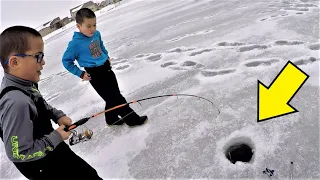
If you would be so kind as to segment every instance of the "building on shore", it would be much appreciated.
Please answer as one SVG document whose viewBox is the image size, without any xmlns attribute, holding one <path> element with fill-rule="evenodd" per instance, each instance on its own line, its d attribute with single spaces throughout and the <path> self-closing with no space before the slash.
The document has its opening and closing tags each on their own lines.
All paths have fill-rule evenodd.
<svg viewBox="0 0 320 180">
<path fill-rule="evenodd" d="M 66 17 L 61 20 L 60 17 L 58 17 L 54 19 L 50 21 L 49 21 L 38 27 L 36 29 L 42 36 L 43 37 L 53 32 L 58 29 L 62 28 L 63 27 L 72 21 L 72 19 L 67 17 Z"/>
<path fill-rule="evenodd" d="M 88 8 L 95 12 L 96 11 L 99 9 L 98 6 L 98 4 L 97 4 L 92 1 L 89 1 L 85 3 L 75 7 L 71 9 L 70 10 L 70 14 L 72 19 L 75 20 L 75 18 L 77 11 L 78 11 L 82 8 Z"/>
<path fill-rule="evenodd" d="M 82 8 L 88 8 L 95 12 L 96 11 L 101 9 L 111 4 L 114 4 L 119 2 L 122 0 L 103 0 L 105 1 L 101 1 L 99 4 L 92 2 L 94 1 L 89 1 L 87 2 L 70 9 L 70 12 L 71 18 L 67 17 L 61 19 L 58 17 L 52 20 L 45 23 L 37 28 L 36 28 L 40 33 L 43 37 L 63 27 L 69 23 L 73 21 L 75 21 L 75 17 L 77 12 L 78 11 Z"/>
<path fill-rule="evenodd" d="M 99 9 L 101 9 L 109 5 L 114 3 L 114 0 L 105 0 L 101 2 L 100 2 L 98 6 Z"/>
</svg>

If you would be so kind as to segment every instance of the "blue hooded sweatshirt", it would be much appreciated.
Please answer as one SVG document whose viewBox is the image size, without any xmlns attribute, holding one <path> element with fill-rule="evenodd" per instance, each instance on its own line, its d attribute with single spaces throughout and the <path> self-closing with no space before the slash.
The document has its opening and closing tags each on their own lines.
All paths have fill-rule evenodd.
<svg viewBox="0 0 320 180">
<path fill-rule="evenodd" d="M 73 38 L 72 39 L 69 43 L 67 48 L 63 55 L 62 60 L 63 65 L 68 71 L 77 76 L 80 77 L 83 72 L 74 62 L 76 59 L 80 67 L 93 67 L 100 66 L 104 64 L 108 58 L 108 52 L 105 48 L 101 39 L 101 37 L 100 33 L 97 29 L 92 37 L 88 37 L 83 34 L 79 32 L 74 32 Z"/>
</svg>

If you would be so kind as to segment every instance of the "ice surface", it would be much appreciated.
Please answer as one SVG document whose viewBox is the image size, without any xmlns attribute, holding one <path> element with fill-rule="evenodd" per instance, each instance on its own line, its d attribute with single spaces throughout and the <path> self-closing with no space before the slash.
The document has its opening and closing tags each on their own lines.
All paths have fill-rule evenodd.
<svg viewBox="0 0 320 180">
<path fill-rule="evenodd" d="M 73 150 L 91 164 L 104 179 L 113 178 L 195 178 L 226 179 L 231 178 L 254 179 L 265 179 L 269 178 L 261 172 L 267 168 L 275 170 L 275 179 L 289 179 L 291 174 L 289 162 L 294 161 L 293 177 L 297 179 L 320 179 L 319 162 L 319 38 L 319 1 L 306 0 L 278 1 L 215 1 L 211 0 L 169 1 L 145 1 L 131 0 L 101 14 L 98 18 L 98 29 L 102 35 L 102 39 L 111 56 L 113 69 L 117 77 L 121 91 L 128 101 L 158 95 L 177 93 L 187 93 L 201 96 L 211 100 L 215 107 L 206 101 L 191 97 L 170 97 L 154 99 L 131 105 L 140 115 L 145 114 L 149 116 L 149 120 L 143 127 L 129 128 L 125 125 L 120 127 L 107 128 L 103 115 L 90 120 L 86 125 L 94 131 L 93 139 L 82 144 L 71 146 Z M 84 82 L 67 72 L 61 64 L 61 57 L 76 28 L 71 26 L 61 33 L 46 39 L 46 62 L 40 84 L 41 93 L 50 104 L 62 110 L 75 120 L 98 112 L 104 109 L 104 103 L 88 82 Z M 311 76 L 290 102 L 299 112 L 257 124 L 257 80 L 269 85 L 289 60 Z M 240 163 L 232 164 L 225 156 L 225 151 L 228 146 L 238 142 L 247 143 L 254 149 L 254 155 L 250 163 Z M 1 178 L 12 179 L 22 177 L 7 159 L 1 142 Z M 4 73 L 0 69 L 0 77 Z M 221 111 L 219 115 L 216 106 Z"/>
</svg>

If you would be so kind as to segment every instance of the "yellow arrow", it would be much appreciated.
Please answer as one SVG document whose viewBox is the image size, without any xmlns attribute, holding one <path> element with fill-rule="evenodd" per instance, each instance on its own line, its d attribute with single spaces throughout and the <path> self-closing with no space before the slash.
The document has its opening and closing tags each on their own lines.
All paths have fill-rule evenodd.
<svg viewBox="0 0 320 180">
<path fill-rule="evenodd" d="M 310 77 L 295 65 L 289 61 L 288 62 L 273 81 L 269 87 L 267 87 L 262 83 L 258 79 L 258 103 L 257 112 L 258 110 L 257 117 L 259 122 L 286 115 L 293 113 L 298 112 L 295 108 L 288 104 L 294 96 L 306 81 Z"/>
</svg>

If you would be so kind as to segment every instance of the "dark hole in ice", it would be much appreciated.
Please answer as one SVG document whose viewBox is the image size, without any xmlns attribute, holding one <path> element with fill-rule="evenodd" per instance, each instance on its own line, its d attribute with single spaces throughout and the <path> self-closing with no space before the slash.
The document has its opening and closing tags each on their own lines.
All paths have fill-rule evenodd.
<svg viewBox="0 0 320 180">
<path fill-rule="evenodd" d="M 225 155 L 229 161 L 233 163 L 234 165 L 237 161 L 246 162 L 250 162 L 251 158 L 252 158 L 253 154 L 252 148 L 248 145 L 241 143 L 237 143 L 239 144 L 230 145 L 232 146 L 228 147 L 225 153 Z"/>
</svg>

